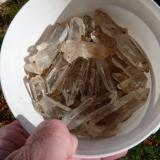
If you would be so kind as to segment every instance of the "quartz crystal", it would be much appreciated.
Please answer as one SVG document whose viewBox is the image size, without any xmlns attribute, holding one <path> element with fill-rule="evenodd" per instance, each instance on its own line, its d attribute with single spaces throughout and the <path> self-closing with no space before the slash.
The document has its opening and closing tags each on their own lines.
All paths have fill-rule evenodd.
<svg viewBox="0 0 160 160">
<path fill-rule="evenodd" d="M 85 34 L 85 25 L 82 19 L 78 17 L 75 17 L 71 19 L 70 22 L 70 26 L 68 38 L 70 40 L 74 40 L 81 41 L 82 36 L 86 35 Z"/>
<path fill-rule="evenodd" d="M 114 22 L 114 21 L 109 15 L 105 13 L 100 10 L 96 10 L 95 13 L 95 19 L 96 25 L 101 27 L 102 31 L 107 34 L 114 38 L 117 44 L 117 49 L 119 49 L 120 53 L 121 54 L 127 59 L 129 63 L 138 69 L 147 72 L 149 72 L 149 65 L 147 59 L 143 50 L 139 44 L 137 43 L 135 39 L 128 34 L 128 30 L 125 28 L 121 27 Z"/>
<path fill-rule="evenodd" d="M 146 56 L 144 51 L 138 42 L 128 33 L 128 29 L 119 25 L 112 19 L 110 15 L 100 10 L 96 10 L 94 16 L 86 15 L 82 17 L 74 17 L 67 21 L 53 25 L 49 25 L 42 34 L 38 41 L 27 49 L 28 55 L 25 59 L 25 64 L 24 68 L 26 72 L 25 84 L 30 94 L 35 110 L 41 114 L 46 119 L 54 118 L 62 120 L 70 130 L 74 134 L 81 138 L 105 138 L 117 135 L 122 123 L 127 120 L 140 108 L 145 104 L 149 95 L 150 91 L 148 84 L 148 77 L 151 76 L 150 71 L 150 64 Z"/>
</svg>

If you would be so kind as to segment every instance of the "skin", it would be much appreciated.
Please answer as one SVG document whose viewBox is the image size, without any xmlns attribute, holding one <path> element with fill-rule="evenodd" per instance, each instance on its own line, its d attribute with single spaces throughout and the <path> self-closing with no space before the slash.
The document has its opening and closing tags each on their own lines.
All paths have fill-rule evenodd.
<svg viewBox="0 0 160 160">
<path fill-rule="evenodd" d="M 20 122 L 16 121 L 0 129 L 0 160 L 38 160 L 85 160 L 83 159 L 77 159 L 73 158 L 74 154 L 75 154 L 78 143 L 78 141 L 76 137 L 70 133 L 66 127 L 61 121 L 57 120 L 47 120 L 40 124 L 32 135 L 29 135 L 22 127 L 19 123 Z M 116 159 L 126 155 L 126 151 L 125 153 L 111 157 L 99 159 L 93 159 L 96 160 L 116 160 Z"/>
</svg>

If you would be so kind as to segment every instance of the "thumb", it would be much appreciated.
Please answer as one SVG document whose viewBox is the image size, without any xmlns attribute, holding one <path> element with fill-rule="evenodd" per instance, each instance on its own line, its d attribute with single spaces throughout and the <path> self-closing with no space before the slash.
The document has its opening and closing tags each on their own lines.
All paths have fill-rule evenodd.
<svg viewBox="0 0 160 160">
<path fill-rule="evenodd" d="M 57 159 L 61 160 L 65 160 L 73 155 L 76 149 L 77 145 L 77 141 L 75 137 L 71 135 L 66 127 L 61 121 L 55 120 L 50 120 L 46 121 L 39 126 L 36 131 L 28 140 L 26 144 L 31 148 L 32 154 L 32 158 L 34 159 L 45 160 L 43 159 L 50 160 L 57 160 Z"/>
<path fill-rule="evenodd" d="M 18 160 L 22 158 L 28 160 L 26 159 L 39 160 L 66 160 L 72 157 L 76 150 L 78 142 L 76 138 L 72 135 L 70 134 L 68 130 L 62 122 L 58 120 L 48 120 L 39 125 L 35 132 L 27 141 L 25 146 L 11 155 L 12 156 L 13 154 L 13 157 L 8 157 L 8 159 L 7 160 L 13 159 L 11 160 Z"/>
</svg>

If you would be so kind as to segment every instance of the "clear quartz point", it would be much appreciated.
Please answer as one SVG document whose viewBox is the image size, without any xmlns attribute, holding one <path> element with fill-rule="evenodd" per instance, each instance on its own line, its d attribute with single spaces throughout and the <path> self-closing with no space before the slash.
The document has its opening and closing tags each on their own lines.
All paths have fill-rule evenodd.
<svg viewBox="0 0 160 160">
<path fill-rule="evenodd" d="M 91 37 L 90 36 L 95 27 L 95 23 L 94 19 L 90 16 L 89 15 L 85 15 L 83 18 L 84 23 L 86 27 L 85 28 L 85 34 L 86 38 L 84 38 L 90 41 L 91 39 L 90 40 Z"/>
<path fill-rule="evenodd" d="M 82 57 L 86 59 L 93 58 L 107 58 L 110 54 L 111 53 L 107 51 L 109 50 L 105 47 L 105 45 L 99 43 L 95 43 L 83 41 L 80 42 L 72 40 L 68 40 L 62 44 L 61 51 L 64 52 L 64 58 L 70 63 L 71 63 L 79 57 Z"/>
<path fill-rule="evenodd" d="M 62 83 L 63 79 L 65 76 L 69 67 L 69 65 L 65 59 L 63 58 L 63 54 L 61 53 L 59 53 L 52 64 L 52 67 L 51 65 L 50 69 L 47 74 L 46 79 L 47 88 L 49 93 L 51 93 L 56 90 L 61 83 Z"/>
<path fill-rule="evenodd" d="M 89 109 L 87 108 L 91 106 L 93 102 L 93 98 L 89 98 L 87 99 L 79 106 L 68 113 L 66 115 L 63 119 L 63 122 L 67 125 L 72 121 L 81 113 L 87 109 Z"/>
<path fill-rule="evenodd" d="M 51 43 L 56 44 L 54 45 L 62 43 L 65 39 L 66 40 L 67 37 L 69 32 L 69 25 L 66 23 L 61 23 L 63 24 L 58 23 L 54 25 L 49 25 L 43 33 L 39 40 L 37 41 L 36 45 L 38 45 L 44 42 Z"/>
<path fill-rule="evenodd" d="M 120 83 L 128 79 L 128 76 L 123 73 L 113 73 L 112 75 L 113 79 L 117 81 L 119 83 Z"/>
<path fill-rule="evenodd" d="M 70 26 L 68 38 L 70 40 L 75 40 L 80 41 L 83 35 L 85 35 L 85 31 L 86 33 L 85 29 L 85 25 L 82 19 L 78 17 L 73 17 L 75 18 L 72 18 L 70 22 Z"/>
<path fill-rule="evenodd" d="M 32 77 L 29 81 L 30 88 L 33 100 L 38 101 L 47 93 L 46 87 L 44 79 L 40 76 L 35 76 L 37 77 Z"/>
<path fill-rule="evenodd" d="M 118 50 L 119 48 L 120 54 L 121 54 L 127 59 L 130 64 L 131 64 L 139 70 L 142 71 L 149 72 L 149 64 L 146 57 L 144 56 L 145 54 L 143 50 L 139 45 L 130 35 L 126 34 L 125 35 L 121 34 L 123 35 L 119 35 L 116 37 L 117 45 Z"/>
<path fill-rule="evenodd" d="M 40 67 L 39 69 L 35 63 L 26 63 L 24 67 L 24 69 L 27 73 L 31 73 L 38 74 L 38 75 L 42 74 L 43 71 Z"/>
<path fill-rule="evenodd" d="M 91 34 L 92 41 L 99 44 L 99 43 L 104 45 L 106 47 L 106 51 L 108 54 L 109 55 L 115 54 L 113 53 L 117 50 L 116 45 L 116 40 L 109 35 L 105 33 L 102 32 L 101 28 L 97 26 L 96 28 Z"/>
<path fill-rule="evenodd" d="M 128 87 L 127 91 L 130 87 L 131 90 L 135 89 L 139 87 L 145 87 L 147 83 L 147 79 L 148 81 L 146 74 L 145 76 L 144 72 L 138 70 L 134 67 L 130 65 L 128 65 L 119 59 L 115 58 L 113 58 L 112 61 L 114 65 L 120 69 L 127 75 L 128 75 L 129 79 L 125 80 L 122 82 L 120 82 L 119 87 L 124 89 L 125 92 L 126 89 L 124 88 Z"/>
<path fill-rule="evenodd" d="M 32 56 L 30 57 L 28 57 L 28 61 L 30 62 L 26 63 L 25 70 L 29 72 L 37 74 L 41 74 L 47 69 L 51 66 L 53 60 L 56 56 L 58 52 L 57 48 L 58 47 L 53 44 L 51 44 L 46 47 L 47 48 L 42 49 Z"/>
<path fill-rule="evenodd" d="M 100 10 L 96 10 L 95 13 L 95 19 L 96 25 L 100 26 L 102 30 L 105 33 L 115 38 L 117 45 L 117 47 L 121 53 L 128 61 L 130 63 L 135 67 L 140 70 L 147 72 L 149 72 L 149 68 L 150 68 L 148 61 L 143 50 L 139 44 L 129 35 L 127 29 L 121 27 L 107 14 Z"/>
<path fill-rule="evenodd" d="M 95 138 L 102 134 L 104 132 L 105 128 L 104 126 L 99 126 L 92 123 L 93 122 L 89 122 L 84 124 L 87 134 L 88 133 L 90 137 Z"/>
<path fill-rule="evenodd" d="M 83 77 L 83 83 L 81 83 L 80 87 L 81 101 L 83 101 L 87 98 L 91 96 L 92 95 L 91 91 L 92 93 L 91 88 L 92 88 L 90 84 L 90 80 L 91 78 L 89 77 L 92 77 L 92 74 L 90 74 L 90 67 L 91 63 L 93 63 L 91 59 L 89 59 L 86 65 L 85 70 L 83 74 L 84 74 Z M 93 85 L 93 82 L 92 83 Z"/>
<path fill-rule="evenodd" d="M 109 70 L 109 67 L 106 60 L 104 59 L 99 59 L 101 60 L 96 60 L 97 70 L 98 70 L 104 84 L 107 90 L 110 92 L 114 90 L 115 90 L 115 86 Z"/>
<path fill-rule="evenodd" d="M 75 99 L 79 92 L 81 84 L 82 84 L 83 80 L 84 76 L 83 78 L 85 72 L 85 68 L 87 64 L 87 61 L 86 60 L 82 58 L 77 58 L 79 59 L 75 60 L 71 66 L 70 70 L 68 71 L 68 75 L 66 77 L 64 84 L 63 90 L 62 92 L 65 99 L 67 105 L 69 106 L 73 104 L 74 104 Z"/>
<path fill-rule="evenodd" d="M 51 98 L 47 96 L 43 96 L 39 103 L 40 103 L 40 104 L 42 107 L 43 112 L 47 115 L 46 118 L 62 118 L 64 115 L 65 114 L 72 109 L 70 109 L 70 108 L 64 105 L 59 102 L 58 102 Z"/>
<path fill-rule="evenodd" d="M 54 29 L 53 25 L 48 25 L 42 34 L 38 41 L 36 42 L 36 46 L 42 43 L 47 41 L 49 36 L 50 36 L 51 33 Z"/>
<path fill-rule="evenodd" d="M 71 111 L 71 108 L 70 108 L 55 100 L 47 96 L 43 96 L 41 100 L 41 103 L 43 100 L 44 104 L 45 102 L 47 106 L 47 104 L 53 107 L 55 106 L 67 112 Z"/>
<path fill-rule="evenodd" d="M 120 27 L 119 25 L 115 23 L 113 19 L 106 13 L 98 9 L 98 10 L 95 11 L 95 22 L 97 26 L 101 26 L 103 31 L 106 32 L 111 35 L 123 34 L 128 32 L 129 31 L 125 28 Z"/>
</svg>

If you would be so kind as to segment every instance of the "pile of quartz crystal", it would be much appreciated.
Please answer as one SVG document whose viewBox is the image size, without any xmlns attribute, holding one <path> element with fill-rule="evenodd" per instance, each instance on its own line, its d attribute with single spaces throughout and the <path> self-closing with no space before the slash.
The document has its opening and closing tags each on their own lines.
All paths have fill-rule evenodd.
<svg viewBox="0 0 160 160">
<path fill-rule="evenodd" d="M 25 58 L 25 70 L 27 74 L 27 78 L 28 88 L 35 108 L 45 119 L 54 118 L 60 119 L 67 125 L 71 132 L 82 138 L 99 138 L 112 136 L 117 134 L 121 124 L 125 121 L 136 111 L 145 104 L 149 94 L 149 88 L 147 88 L 148 76 L 150 76 L 150 65 L 143 50 L 133 37 L 128 34 L 128 30 L 119 26 L 108 14 L 103 12 L 100 10 L 96 10 L 93 17 L 86 15 L 83 17 L 75 17 L 66 22 L 49 25 L 45 30 L 35 45 L 28 48 L 29 56 Z"/>
</svg>

